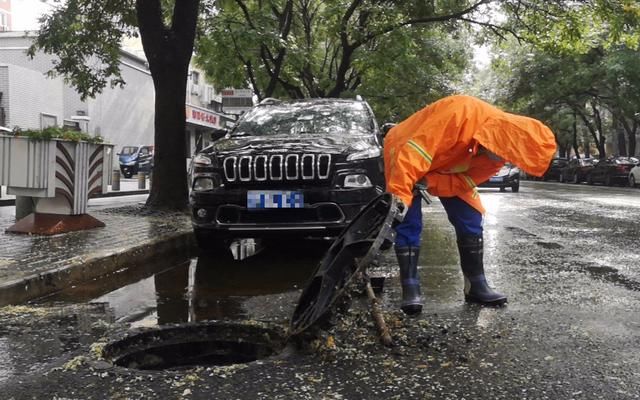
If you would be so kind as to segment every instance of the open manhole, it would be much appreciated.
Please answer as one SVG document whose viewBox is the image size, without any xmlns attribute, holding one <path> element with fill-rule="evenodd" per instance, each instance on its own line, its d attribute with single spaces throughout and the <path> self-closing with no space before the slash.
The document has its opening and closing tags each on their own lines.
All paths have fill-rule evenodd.
<svg viewBox="0 0 640 400">
<path fill-rule="evenodd" d="M 288 332 L 281 326 L 252 322 L 237 322 L 217 321 L 161 327 L 128 336 L 105 347 L 103 356 L 118 366 L 143 370 L 158 370 L 188 368 L 199 366 L 220 366 L 250 362 L 276 355 L 284 349 L 289 335 L 296 336 L 321 321 L 329 314 L 331 308 L 341 296 L 358 271 L 362 270 L 371 263 L 380 250 L 393 244 L 393 224 L 399 213 L 397 201 L 390 194 L 382 194 L 372 201 L 355 217 L 334 242 L 320 262 L 312 278 L 303 291 L 292 316 Z"/>
<path fill-rule="evenodd" d="M 252 321 L 244 323 L 236 322 L 215 321 L 204 323 L 170 326 L 143 331 L 107 345 L 103 351 L 104 358 L 121 367 L 144 370 L 160 370 L 189 368 L 199 366 L 222 366 L 246 363 L 276 355 L 284 348 L 286 341 L 285 331 L 280 327 Z"/>
</svg>

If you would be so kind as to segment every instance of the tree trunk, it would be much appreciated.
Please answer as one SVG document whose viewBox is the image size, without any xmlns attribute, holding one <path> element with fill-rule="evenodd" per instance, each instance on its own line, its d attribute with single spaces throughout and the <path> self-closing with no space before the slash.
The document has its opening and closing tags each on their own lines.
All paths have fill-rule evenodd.
<svg viewBox="0 0 640 400">
<path fill-rule="evenodd" d="M 189 64 L 193 50 L 199 5 L 199 0 L 183 0 L 175 3 L 170 27 L 165 26 L 163 13 L 160 0 L 136 0 L 136 9 L 143 47 L 148 61 L 155 88 L 155 114 L 154 118 L 155 140 L 154 170 L 150 194 L 147 203 L 148 208 L 182 210 L 187 208 L 188 188 L 187 184 L 186 161 L 187 152 L 185 135 L 186 121 L 185 109 L 187 77 Z"/>
<path fill-rule="evenodd" d="M 634 121 L 632 129 L 628 132 L 629 153 L 632 157 L 636 155 L 636 145 L 637 147 L 636 138 L 636 134 L 638 130 L 639 126 L 638 122 Z"/>
<path fill-rule="evenodd" d="M 591 156 L 590 149 L 590 145 L 589 136 L 587 132 L 583 132 L 583 149 L 584 157 L 586 158 L 590 158 Z"/>
<path fill-rule="evenodd" d="M 636 133 L 638 129 L 638 122 L 634 120 L 631 126 L 628 121 L 622 116 L 620 120 L 626 134 L 628 142 L 628 156 L 635 156 L 636 152 Z"/>
<path fill-rule="evenodd" d="M 628 156 L 626 142 L 625 130 L 624 129 L 621 116 L 614 116 L 614 131 L 616 132 L 618 148 L 618 156 Z"/>
<path fill-rule="evenodd" d="M 573 117 L 572 136 L 572 145 L 576 158 L 580 158 L 578 143 L 578 136 L 577 121 L 577 117 L 574 111 Z"/>
<path fill-rule="evenodd" d="M 187 69 L 176 66 L 172 66 L 166 70 L 166 75 L 160 79 L 154 79 L 155 93 L 155 117 L 154 121 L 156 149 L 154 159 L 154 169 L 150 194 L 147 201 L 147 206 L 154 208 L 182 210 L 187 207 L 188 189 L 186 164 L 187 153 L 185 133 L 186 129 L 185 110 Z"/>
</svg>

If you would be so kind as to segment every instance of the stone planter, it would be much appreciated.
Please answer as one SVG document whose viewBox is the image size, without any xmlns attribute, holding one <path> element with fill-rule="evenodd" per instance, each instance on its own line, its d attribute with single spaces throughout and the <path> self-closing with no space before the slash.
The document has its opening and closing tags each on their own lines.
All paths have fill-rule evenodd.
<svg viewBox="0 0 640 400">
<path fill-rule="evenodd" d="M 70 141 L 58 139 L 44 140 L 32 140 L 25 137 L 0 135 L 0 184 L 7 186 L 7 194 L 35 198 L 35 214 L 21 220 L 7 231 L 22 232 L 24 230 L 14 230 L 27 218 L 43 220 L 44 216 L 79 216 L 86 215 L 88 198 L 107 191 L 112 163 L 113 145 Z M 47 233 L 30 230 L 29 233 Z"/>
</svg>

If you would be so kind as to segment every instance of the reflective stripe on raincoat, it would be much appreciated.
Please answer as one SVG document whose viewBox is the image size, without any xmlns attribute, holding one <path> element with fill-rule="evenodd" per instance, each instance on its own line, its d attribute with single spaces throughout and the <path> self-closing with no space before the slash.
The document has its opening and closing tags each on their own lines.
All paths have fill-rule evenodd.
<svg viewBox="0 0 640 400">
<path fill-rule="evenodd" d="M 444 98 L 420 110 L 390 130 L 384 141 L 384 156 L 387 191 L 396 195 L 407 205 L 411 204 L 414 184 L 426 177 L 429 193 L 441 197 L 459 197 L 480 212 L 484 212 L 476 187 L 496 173 L 506 161 L 513 163 L 529 174 L 537 176 L 543 175 L 556 151 L 555 138 L 551 130 L 538 120 L 508 113 L 478 99 L 468 96 L 457 95 Z M 499 160 L 479 146 L 480 145 L 504 160 Z"/>
</svg>

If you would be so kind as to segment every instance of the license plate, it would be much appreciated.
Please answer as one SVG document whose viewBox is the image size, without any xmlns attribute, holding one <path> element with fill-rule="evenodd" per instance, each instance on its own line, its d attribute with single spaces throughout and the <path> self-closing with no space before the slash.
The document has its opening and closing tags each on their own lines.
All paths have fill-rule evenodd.
<svg viewBox="0 0 640 400">
<path fill-rule="evenodd" d="M 294 191 L 247 191 L 247 209 L 261 209 L 284 208 L 303 208 L 304 206 L 303 193 Z"/>
</svg>

